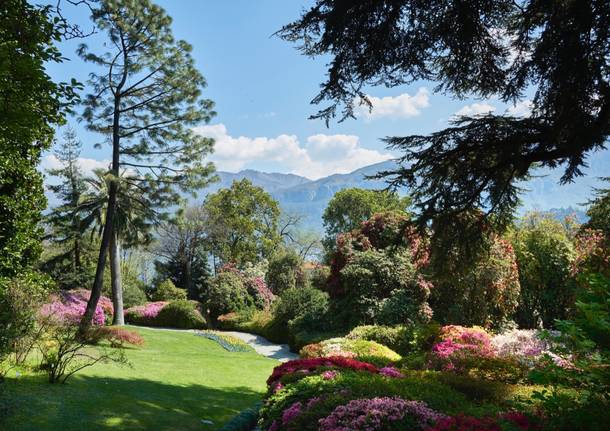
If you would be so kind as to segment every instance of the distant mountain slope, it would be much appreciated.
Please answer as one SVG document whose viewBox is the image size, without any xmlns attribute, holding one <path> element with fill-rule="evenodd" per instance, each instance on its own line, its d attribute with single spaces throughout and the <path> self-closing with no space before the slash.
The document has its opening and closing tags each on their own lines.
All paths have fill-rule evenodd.
<svg viewBox="0 0 610 431">
<path fill-rule="evenodd" d="M 308 179 L 294 174 L 272 173 L 259 172 L 259 171 L 249 169 L 234 173 L 220 171 L 216 173 L 219 177 L 219 181 L 209 186 L 204 192 L 211 193 L 223 188 L 230 187 L 233 181 L 239 181 L 243 179 L 247 179 L 255 185 L 261 187 L 271 194 L 279 189 L 296 186 L 312 182 Z"/>
</svg>

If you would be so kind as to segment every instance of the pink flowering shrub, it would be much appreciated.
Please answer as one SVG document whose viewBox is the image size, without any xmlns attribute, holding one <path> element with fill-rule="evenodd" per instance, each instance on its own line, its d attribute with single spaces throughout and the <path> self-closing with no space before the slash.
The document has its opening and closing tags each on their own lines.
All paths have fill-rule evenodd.
<svg viewBox="0 0 610 431">
<path fill-rule="evenodd" d="M 352 400 L 345 405 L 337 406 L 330 415 L 325 418 L 319 420 L 319 429 L 327 431 L 352 431 L 399 430 L 425 430 L 445 416 L 429 408 L 423 401 L 409 401 L 396 397 L 381 397 L 377 398 Z"/>
<path fill-rule="evenodd" d="M 384 367 L 379 370 L 379 374 L 387 377 L 396 378 L 400 378 L 404 377 L 402 373 L 396 368 L 392 366 L 387 366 L 385 367 Z"/>
<path fill-rule="evenodd" d="M 479 327 L 467 328 L 455 325 L 448 325 L 441 329 L 440 341 L 433 346 L 430 356 L 429 365 L 431 368 L 449 371 L 462 372 L 467 371 L 468 367 L 473 361 L 477 361 L 486 358 L 492 358 L 496 356 L 496 352 L 491 342 L 491 338 L 487 332 Z"/>
<path fill-rule="evenodd" d="M 328 368 L 349 369 L 357 371 L 366 371 L 377 374 L 378 370 L 374 365 L 349 358 L 339 357 L 325 357 L 327 358 L 303 359 L 299 359 L 286 362 L 275 367 L 271 375 L 267 380 L 268 387 L 274 387 L 276 383 L 280 381 L 283 376 L 299 372 L 302 373 L 307 373 L 323 367 Z"/>
<path fill-rule="evenodd" d="M 72 291 L 61 292 L 58 296 L 54 296 L 51 302 L 42 306 L 39 314 L 43 317 L 56 319 L 63 322 L 77 324 L 80 320 L 85 312 L 89 295 L 89 291 L 80 290 Z M 92 324 L 100 326 L 105 324 L 112 317 L 112 303 L 107 297 L 101 297 L 95 310 L 92 320 Z M 108 317 L 105 313 L 105 306 L 108 311 L 108 303 L 110 304 Z"/>
<path fill-rule="evenodd" d="M 124 311 L 125 318 L 126 322 L 134 324 L 155 326 L 155 321 L 159 313 L 169 302 L 163 301 L 159 301 L 157 302 L 152 302 L 144 305 L 132 307 Z"/>
<path fill-rule="evenodd" d="M 540 365 L 540 362 L 548 358 L 556 365 L 566 368 L 570 366 L 569 358 L 563 358 L 552 351 L 557 343 L 547 338 L 542 338 L 542 332 L 538 330 L 523 330 L 515 329 L 497 335 L 492 338 L 492 344 L 499 357 L 516 360 L 520 363 L 530 368 Z M 558 332 L 552 331 L 551 335 L 558 336 Z"/>
</svg>

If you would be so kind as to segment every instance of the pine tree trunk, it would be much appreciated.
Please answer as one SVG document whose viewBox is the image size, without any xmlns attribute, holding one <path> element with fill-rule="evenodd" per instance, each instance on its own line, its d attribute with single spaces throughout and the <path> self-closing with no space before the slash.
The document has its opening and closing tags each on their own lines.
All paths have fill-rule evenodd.
<svg viewBox="0 0 610 431">
<path fill-rule="evenodd" d="M 187 293 L 189 299 L 196 299 L 196 295 L 193 291 L 192 270 L 192 260 L 191 256 L 187 253 L 185 264 L 185 282 L 186 286 L 185 286 Z"/>
<path fill-rule="evenodd" d="M 115 229 L 115 232 L 111 239 L 110 246 L 110 261 L 111 277 L 112 297 L 114 314 L 113 315 L 113 325 L 117 325 L 121 326 L 124 325 L 123 302 L 123 296 L 121 272 L 120 245 L 118 234 Z"/>
</svg>

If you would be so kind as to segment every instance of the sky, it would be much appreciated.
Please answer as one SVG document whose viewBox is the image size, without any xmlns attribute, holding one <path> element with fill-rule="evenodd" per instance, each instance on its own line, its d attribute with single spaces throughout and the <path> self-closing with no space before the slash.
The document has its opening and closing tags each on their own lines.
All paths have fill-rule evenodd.
<svg viewBox="0 0 610 431">
<path fill-rule="evenodd" d="M 507 106 L 496 100 L 457 100 L 447 95 L 434 93 L 435 83 L 421 82 L 395 88 L 375 87 L 366 90 L 373 104 L 373 110 L 358 109 L 356 118 L 339 123 L 335 120 L 327 127 L 323 120 L 309 120 L 309 116 L 323 106 L 310 105 L 325 77 L 327 58 L 311 59 L 300 54 L 294 46 L 273 35 L 282 26 L 296 19 L 311 2 L 276 0 L 157 0 L 172 18 L 174 35 L 192 44 L 195 63 L 209 84 L 203 95 L 214 101 L 217 114 L 209 124 L 196 127 L 195 132 L 216 138 L 216 151 L 209 159 L 215 162 L 218 170 L 234 172 L 244 169 L 255 169 L 268 172 L 292 173 L 315 179 L 336 173 L 347 173 L 364 166 L 390 159 L 398 155 L 387 150 L 381 139 L 385 137 L 429 133 L 444 128 L 454 115 L 509 111 L 517 115 L 527 115 L 529 100 L 524 100 L 516 106 Z M 49 65 L 48 70 L 51 76 L 59 82 L 74 78 L 85 83 L 91 66 L 82 62 L 74 52 L 82 40 L 63 42 L 60 47 L 67 60 L 63 63 Z M 85 171 L 107 166 L 110 155 L 109 144 L 95 150 L 93 144 L 103 141 L 102 137 L 87 132 L 76 117 L 70 121 L 83 143 L 81 164 Z M 83 7 L 66 10 L 66 16 L 86 29 L 91 27 L 87 10 Z M 97 34 L 84 40 L 92 48 L 100 48 L 104 34 Z M 44 157 L 43 168 L 56 167 L 57 159 L 50 153 Z"/>
</svg>

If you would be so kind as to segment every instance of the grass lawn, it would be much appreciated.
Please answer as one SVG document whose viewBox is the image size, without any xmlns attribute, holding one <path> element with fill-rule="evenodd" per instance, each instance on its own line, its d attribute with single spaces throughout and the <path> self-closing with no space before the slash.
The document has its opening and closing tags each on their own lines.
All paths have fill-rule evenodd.
<svg viewBox="0 0 610 431">
<path fill-rule="evenodd" d="M 111 364 L 101 364 L 84 370 L 74 376 L 64 385 L 47 383 L 45 375 L 26 373 L 17 379 L 14 371 L 9 372 L 7 379 L 0 387 L 6 393 L 1 397 L 7 402 L 8 410 L 0 410 L 0 430 L 31 431 L 130 430 L 215 430 L 236 413 L 252 405 L 259 400 L 265 389 L 265 381 L 277 362 L 254 353 L 228 352 L 215 342 L 189 333 L 139 328 L 138 332 L 145 338 L 145 345 L 138 348 L 129 348 L 126 353 L 133 368 Z M 204 419 L 213 421 L 213 425 L 203 423 Z"/>
</svg>

